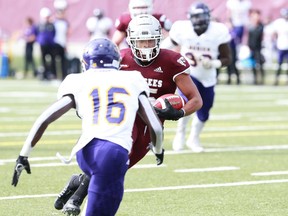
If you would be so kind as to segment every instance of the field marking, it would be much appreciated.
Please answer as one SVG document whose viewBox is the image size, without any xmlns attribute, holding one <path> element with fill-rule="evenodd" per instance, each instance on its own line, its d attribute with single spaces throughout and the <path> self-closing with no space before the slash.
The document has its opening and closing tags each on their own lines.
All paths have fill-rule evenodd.
<svg viewBox="0 0 288 216">
<path fill-rule="evenodd" d="M 235 167 L 232 166 L 228 167 L 216 167 L 204 168 L 200 168 L 184 169 L 177 169 L 173 171 L 179 173 L 201 172 L 206 172 L 223 171 L 238 170 L 241 168 L 239 167 Z"/>
<path fill-rule="evenodd" d="M 229 152 L 248 151 L 255 151 L 274 150 L 286 150 L 288 149 L 288 145 L 274 145 L 270 146 L 249 146 L 231 147 L 207 148 L 201 153 L 195 153 L 191 150 L 184 150 L 180 151 L 166 150 L 164 155 L 190 154 L 190 153 L 197 154 L 201 154 L 217 152 Z M 29 161 L 38 161 L 55 160 L 59 160 L 59 158 L 55 156 L 50 156 L 52 157 L 33 157 L 29 158 Z M 13 159 L 0 159 L 0 165 L 3 165 L 7 163 L 15 163 L 16 159 L 15 158 Z M 148 152 L 147 156 L 148 155 L 155 155 L 151 152 Z"/>
<path fill-rule="evenodd" d="M 251 173 L 252 176 L 267 176 L 282 175 L 288 175 L 288 171 L 273 171 L 269 172 L 263 172 Z"/>
<path fill-rule="evenodd" d="M 125 193 L 146 192 L 153 191 L 157 191 L 178 190 L 189 189 L 210 188 L 227 187 L 246 186 L 264 184 L 271 184 L 288 183 L 288 179 L 277 179 L 275 180 L 270 180 L 250 181 L 238 182 L 224 183 L 204 184 L 193 185 L 175 186 L 160 187 L 152 188 L 148 188 L 128 189 L 124 190 Z M 0 200 L 12 200 L 18 199 L 37 198 L 57 197 L 59 195 L 57 194 L 39 194 L 37 195 L 20 195 L 16 196 L 0 197 Z"/>
</svg>

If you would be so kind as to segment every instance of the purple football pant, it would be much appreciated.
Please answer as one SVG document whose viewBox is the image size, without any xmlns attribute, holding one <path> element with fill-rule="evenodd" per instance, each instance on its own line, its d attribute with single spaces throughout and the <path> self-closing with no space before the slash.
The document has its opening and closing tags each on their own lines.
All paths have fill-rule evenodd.
<svg viewBox="0 0 288 216">
<path fill-rule="evenodd" d="M 124 190 L 124 179 L 128 166 L 128 151 L 119 145 L 108 141 L 95 138 L 87 144 L 84 148 L 77 152 L 77 162 L 84 173 L 91 177 L 88 189 L 88 201 L 86 213 L 86 216 L 112 216 L 116 214 L 123 196 Z"/>
<path fill-rule="evenodd" d="M 211 109 L 213 106 L 215 94 L 214 90 L 214 86 L 208 87 L 204 87 L 201 82 L 200 82 L 196 79 L 193 77 L 191 77 L 197 88 L 202 98 L 203 102 L 203 106 L 197 111 L 196 112 L 197 116 L 200 121 L 205 122 L 209 119 L 209 113 Z M 177 88 L 177 93 L 183 97 L 186 102 L 187 102 L 187 99 L 183 93 L 178 89 Z"/>
</svg>

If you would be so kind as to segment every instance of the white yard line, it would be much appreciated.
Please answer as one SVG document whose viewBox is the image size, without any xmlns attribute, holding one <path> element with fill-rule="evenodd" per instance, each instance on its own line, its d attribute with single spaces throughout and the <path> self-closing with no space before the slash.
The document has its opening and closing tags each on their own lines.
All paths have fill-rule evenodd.
<svg viewBox="0 0 288 216">
<path fill-rule="evenodd" d="M 174 172 L 181 173 L 198 172 L 206 172 L 221 171 L 225 171 L 238 170 L 241 168 L 239 167 L 235 167 L 231 166 L 229 167 L 216 167 L 204 168 L 200 168 L 184 169 L 180 169 L 174 170 Z"/>
<path fill-rule="evenodd" d="M 288 145 L 274 145 L 270 146 L 249 146 L 229 147 L 209 148 L 205 148 L 205 152 L 201 153 L 197 153 L 198 154 L 212 153 L 215 152 L 230 152 L 249 151 L 255 151 L 274 150 L 286 150 L 288 149 Z M 165 155 L 170 155 L 185 154 L 189 154 L 191 153 L 196 154 L 196 153 L 194 153 L 190 150 L 174 151 L 170 150 L 166 150 L 165 153 Z M 29 158 L 29 161 L 40 161 L 55 160 L 59 160 L 56 156 L 54 157 L 33 157 Z M 16 158 L 12 159 L 0 159 L 0 165 L 3 165 L 7 163 L 15 163 Z M 146 155 L 152 155 L 154 154 L 150 152 Z"/>
<path fill-rule="evenodd" d="M 159 187 L 153 188 L 145 188 L 131 189 L 127 189 L 124 191 L 125 193 L 142 192 L 157 191 L 178 190 L 188 189 L 211 188 L 227 187 L 246 186 L 264 184 L 273 184 L 288 183 L 288 179 L 277 179 L 275 180 L 271 180 L 251 181 L 237 182 L 225 183 L 205 184 L 188 185 L 178 186 Z M 37 198 L 57 197 L 59 195 L 57 194 L 39 194 L 37 195 L 22 195 L 16 196 L 0 197 L 0 200 L 12 200 L 18 199 Z"/>
<path fill-rule="evenodd" d="M 251 173 L 252 176 L 267 176 L 282 175 L 288 175 L 288 171 L 272 171 L 268 172 L 263 172 Z"/>
</svg>

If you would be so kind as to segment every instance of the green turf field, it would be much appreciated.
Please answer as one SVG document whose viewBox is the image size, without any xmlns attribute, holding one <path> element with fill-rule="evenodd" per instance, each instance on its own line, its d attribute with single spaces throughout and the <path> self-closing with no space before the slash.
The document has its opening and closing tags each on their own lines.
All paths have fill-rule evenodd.
<svg viewBox="0 0 288 216">
<path fill-rule="evenodd" d="M 210 120 L 204 129 L 201 139 L 206 152 L 198 154 L 192 153 L 187 149 L 178 153 L 171 151 L 171 143 L 175 132 L 176 122 L 165 122 L 165 145 L 166 152 L 164 164 L 157 168 L 154 155 L 149 154 L 134 168 L 128 171 L 126 178 L 124 198 L 117 215 L 122 216 L 244 216 L 288 216 L 288 86 L 258 86 L 246 85 L 234 86 L 218 85 L 216 89 L 216 99 Z M 53 206 L 55 198 L 72 174 L 81 172 L 75 161 L 70 165 L 64 165 L 55 157 L 56 151 L 68 156 L 80 132 L 81 122 L 72 111 L 50 126 L 30 156 L 30 161 L 32 174 L 28 175 L 23 171 L 19 184 L 16 188 L 11 186 L 11 182 L 15 161 L 31 126 L 39 114 L 56 99 L 57 83 L 44 83 L 34 80 L 0 80 L 0 182 L 1 186 L 0 195 L 0 215 L 11 216 L 39 216 L 64 215 L 59 211 L 55 210 Z"/>
</svg>

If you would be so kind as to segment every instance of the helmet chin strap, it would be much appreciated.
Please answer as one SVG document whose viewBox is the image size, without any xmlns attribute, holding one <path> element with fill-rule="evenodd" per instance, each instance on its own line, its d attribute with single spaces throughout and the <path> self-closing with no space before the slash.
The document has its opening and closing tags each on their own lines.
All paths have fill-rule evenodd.
<svg viewBox="0 0 288 216">
<path fill-rule="evenodd" d="M 140 54 L 141 56 L 145 56 L 145 60 L 150 61 L 152 60 L 151 55 L 151 49 L 147 49 L 143 48 L 144 49 L 139 49 Z"/>
</svg>

